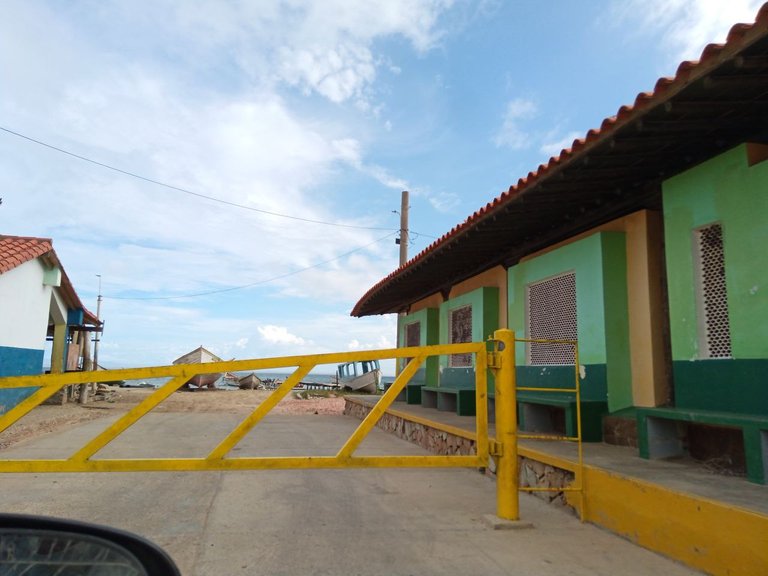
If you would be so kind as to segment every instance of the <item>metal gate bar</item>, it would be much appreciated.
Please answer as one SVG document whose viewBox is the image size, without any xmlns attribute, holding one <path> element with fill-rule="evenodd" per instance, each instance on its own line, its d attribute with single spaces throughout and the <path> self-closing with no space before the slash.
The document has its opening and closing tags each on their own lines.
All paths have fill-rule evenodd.
<svg viewBox="0 0 768 576">
<path fill-rule="evenodd" d="M 13 377 L 0 379 L 0 389 L 37 387 L 31 395 L 0 418 L 0 432 L 5 429 L 67 385 L 118 380 L 171 377 L 169 381 L 65 459 L 0 459 L 0 472 L 91 472 L 186 471 L 386 467 L 486 467 L 488 462 L 487 440 L 478 444 L 477 454 L 465 456 L 354 456 L 356 450 L 400 392 L 429 356 L 452 354 L 474 354 L 476 363 L 476 390 L 484 405 L 487 394 L 485 342 L 358 352 L 233 361 L 188 365 Z M 230 451 L 317 365 L 388 358 L 412 358 L 405 368 L 368 415 L 334 456 L 248 457 L 226 458 Z M 203 373 L 245 370 L 265 370 L 295 366 L 293 373 L 243 420 L 204 458 L 95 458 L 98 452 L 155 408 L 194 376 Z M 487 411 L 480 409 L 477 424 L 478 437 L 487 438 Z"/>
<path fill-rule="evenodd" d="M 35 387 L 31 395 L 0 417 L 0 433 L 68 385 L 130 379 L 170 378 L 165 384 L 65 459 L 0 459 L 0 473 L 198 471 L 407 467 L 412 468 L 488 467 L 492 452 L 497 464 L 497 516 L 514 521 L 519 518 L 517 441 L 520 437 L 540 439 L 543 435 L 518 435 L 515 368 L 515 343 L 533 340 L 517 339 L 511 330 L 497 330 L 488 342 L 425 346 L 381 350 L 231 361 L 91 372 L 80 372 L 0 378 L 0 389 Z M 396 359 L 409 359 L 400 374 L 334 456 L 247 457 L 227 458 L 234 447 L 316 366 L 367 360 Z M 93 458 L 106 446 L 199 373 L 269 370 L 286 367 L 295 368 L 291 375 L 245 418 L 203 458 Z M 476 453 L 472 455 L 389 455 L 355 456 L 355 451 L 429 356 L 473 354 L 475 361 L 476 427 Z M 557 490 L 583 491 L 580 398 L 577 348 L 575 387 L 577 410 L 577 438 L 565 438 L 578 441 L 579 461 L 574 486 Z M 490 369 L 495 374 L 496 439 L 492 447 L 489 442 L 487 405 L 488 393 L 487 373 Z M 519 388 L 523 390 L 563 392 L 563 389 Z"/>
</svg>

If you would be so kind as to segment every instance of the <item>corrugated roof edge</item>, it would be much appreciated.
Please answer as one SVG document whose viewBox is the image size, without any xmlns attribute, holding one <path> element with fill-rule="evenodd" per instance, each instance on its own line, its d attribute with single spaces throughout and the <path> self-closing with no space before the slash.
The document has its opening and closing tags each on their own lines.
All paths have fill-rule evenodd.
<svg viewBox="0 0 768 576">
<path fill-rule="evenodd" d="M 552 156 L 546 165 L 541 164 L 535 172 L 529 172 L 526 178 L 520 178 L 518 182 L 435 241 L 413 258 L 398 268 L 376 284 L 363 295 L 350 313 L 351 316 L 361 316 L 361 309 L 366 301 L 381 288 L 429 256 L 434 255 L 436 251 L 498 209 L 515 200 L 526 192 L 534 182 L 558 166 L 568 162 L 587 152 L 590 147 L 608 137 L 616 128 L 636 119 L 636 116 L 650 105 L 669 97 L 684 87 L 687 83 L 709 71 L 707 65 L 724 56 L 743 47 L 746 36 L 751 32 L 758 32 L 768 28 L 768 1 L 759 8 L 754 24 L 737 23 L 731 27 L 724 44 L 709 44 L 704 48 L 698 61 L 684 61 L 680 63 L 673 78 L 663 77 L 658 79 L 652 92 L 639 92 L 633 104 L 621 106 L 616 114 L 603 120 L 599 128 L 589 130 L 584 138 L 575 139 L 570 148 L 562 150 L 557 157 Z"/>
</svg>

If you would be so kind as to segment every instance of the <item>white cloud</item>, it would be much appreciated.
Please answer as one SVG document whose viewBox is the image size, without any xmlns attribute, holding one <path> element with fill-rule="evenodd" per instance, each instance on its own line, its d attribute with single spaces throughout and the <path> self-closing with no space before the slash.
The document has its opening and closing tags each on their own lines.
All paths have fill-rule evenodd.
<svg viewBox="0 0 768 576">
<path fill-rule="evenodd" d="M 361 157 L 362 155 L 360 142 L 352 138 L 351 138 L 333 140 L 331 143 L 340 160 L 345 162 L 354 167 L 359 168 L 361 167 Z"/>
<path fill-rule="evenodd" d="M 353 339 L 347 343 L 347 349 L 351 351 L 368 350 L 374 350 L 395 348 L 396 346 L 394 337 L 390 337 L 384 334 L 379 334 L 373 341 L 363 342 L 357 339 Z"/>
<path fill-rule="evenodd" d="M 502 122 L 502 126 L 494 137 L 494 142 L 498 148 L 505 146 L 514 149 L 523 149 L 530 146 L 530 135 L 528 131 L 523 128 L 525 122 L 536 117 L 538 110 L 536 103 L 530 100 L 522 98 L 517 98 L 508 103 Z"/>
<path fill-rule="evenodd" d="M 327 0 L 323 2 L 308 0 L 265 0 L 255 3 L 243 0 L 223 5 L 216 3 L 202 3 L 190 8 L 184 3 L 171 3 L 176 16 L 173 20 L 176 27 L 204 38 L 210 45 L 231 44 L 239 65 L 253 78 L 270 79 L 301 88 L 307 94 L 316 93 L 337 104 L 353 101 L 366 107 L 369 103 L 369 91 L 377 76 L 377 69 L 384 64 L 390 71 L 398 70 L 396 65 L 373 56 L 373 46 L 376 41 L 393 36 L 405 37 L 418 52 L 428 51 L 438 43 L 442 35 L 438 20 L 453 5 L 453 0 L 376 0 L 365 3 L 363 10 L 359 4 L 345 0 Z"/>
<path fill-rule="evenodd" d="M 622 0 L 615 2 L 614 13 L 618 16 L 616 23 L 626 25 L 628 21 L 640 22 L 639 33 L 658 35 L 663 46 L 668 50 L 670 59 L 673 64 L 686 59 L 698 59 L 705 45 L 712 42 L 724 42 L 731 26 L 739 22 L 752 23 L 764 0 Z"/>
<path fill-rule="evenodd" d="M 572 145 L 575 139 L 584 136 L 580 132 L 573 131 L 563 136 L 559 137 L 553 132 L 551 132 L 547 135 L 546 142 L 542 144 L 539 149 L 544 155 L 552 157 L 553 156 L 558 156 L 562 150 L 571 148 Z M 551 140 L 554 138 L 558 138 L 555 140 Z"/>
<path fill-rule="evenodd" d="M 366 100 L 365 88 L 375 81 L 376 71 L 371 51 L 365 46 L 342 46 L 331 48 L 320 48 L 295 50 L 283 48 L 280 54 L 281 67 L 279 73 L 283 80 L 292 85 L 301 87 L 307 95 L 316 92 L 337 104 L 353 98 Z"/>
<path fill-rule="evenodd" d="M 307 342 L 304 339 L 289 332 L 287 328 L 283 326 L 269 325 L 259 326 L 258 331 L 264 340 L 270 343 L 293 345 L 303 345 Z"/>
<path fill-rule="evenodd" d="M 347 346 L 348 350 L 356 351 L 357 350 L 361 349 L 361 345 L 359 341 L 356 339 L 352 339 L 348 344 Z"/>
<path fill-rule="evenodd" d="M 441 39 L 440 17 L 453 3 L 447 0 L 380 0 L 361 7 L 345 1 L 182 2 L 159 0 L 136 10 L 131 2 L 105 1 L 96 11 L 76 2 L 63 6 L 43 2 L 10 0 L 0 21 L 0 113 L 8 126 L 81 155 L 195 192 L 251 207 L 305 219 L 378 227 L 389 223 L 390 214 L 372 203 L 369 212 L 334 189 L 348 167 L 389 189 L 410 189 L 409 181 L 367 160 L 368 125 L 382 107 L 375 101 L 380 69 L 396 75 L 398 64 L 376 54 L 379 41 L 398 36 L 419 53 L 432 49 Z M 359 319 L 338 321 L 338 337 L 328 338 L 328 327 L 262 317 L 263 301 L 314 303 L 318 306 L 341 306 L 346 310 L 368 288 L 396 266 L 396 251 L 383 231 L 331 228 L 230 207 L 113 172 L 4 135 L 0 140 L 0 155 L 5 159 L 3 233 L 53 237 L 56 250 L 87 305 L 93 309 L 94 273 L 103 276 L 108 340 L 121 344 L 109 350 L 113 364 L 165 363 L 201 344 L 216 350 L 255 356 L 280 352 L 274 347 L 301 343 L 306 350 L 343 349 L 349 337 L 364 332 L 361 342 L 372 342 L 381 318 L 362 328 Z M 209 292 L 252 283 L 256 288 L 228 293 L 248 308 L 212 312 L 213 305 L 226 309 L 228 299 L 212 297 L 156 302 L 117 300 L 121 296 L 168 296 Z M 361 251 L 299 274 L 290 274 L 364 246 Z M 295 96 L 296 89 L 321 96 L 311 101 Z"/>
<path fill-rule="evenodd" d="M 460 199 L 457 194 L 448 192 L 441 192 L 437 193 L 428 194 L 428 201 L 436 211 L 444 213 L 448 213 L 454 210 L 460 203 Z"/>
<path fill-rule="evenodd" d="M 410 189 L 411 187 L 406 180 L 392 175 L 388 170 L 379 166 L 372 165 L 363 168 L 363 171 L 368 174 L 386 187 L 401 191 Z"/>
<path fill-rule="evenodd" d="M 280 290 L 281 296 L 309 299 L 329 303 L 354 302 L 374 284 L 396 267 L 395 250 L 391 249 L 394 233 L 377 245 L 379 250 L 387 249 L 390 254 L 389 258 L 371 257 L 362 252 L 352 254 L 328 265 L 305 271 L 301 275 L 301 283 L 292 278 L 287 278 L 276 283 Z"/>
</svg>

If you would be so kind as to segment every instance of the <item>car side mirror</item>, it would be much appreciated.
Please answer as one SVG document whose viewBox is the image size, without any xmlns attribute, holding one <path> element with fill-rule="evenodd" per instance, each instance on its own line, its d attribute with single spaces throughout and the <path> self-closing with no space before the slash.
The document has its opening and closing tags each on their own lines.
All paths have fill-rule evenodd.
<svg viewBox="0 0 768 576">
<path fill-rule="evenodd" d="M 117 529 L 77 521 L 35 516 L 12 514 L 0 514 L 0 574 L 7 576 L 38 576 L 54 574 L 64 576 L 180 576 L 179 570 L 168 554 L 155 544 L 137 535 Z"/>
</svg>

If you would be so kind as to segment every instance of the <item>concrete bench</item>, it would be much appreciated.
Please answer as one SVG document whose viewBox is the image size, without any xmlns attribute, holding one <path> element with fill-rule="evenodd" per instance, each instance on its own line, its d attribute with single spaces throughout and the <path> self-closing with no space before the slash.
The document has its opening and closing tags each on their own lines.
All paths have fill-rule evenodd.
<svg viewBox="0 0 768 576">
<path fill-rule="evenodd" d="M 406 386 L 405 391 L 405 395 L 404 399 L 407 404 L 412 405 L 417 405 L 421 404 L 422 391 L 424 384 L 422 383 L 415 383 L 409 382 Z"/>
<path fill-rule="evenodd" d="M 424 385 L 422 382 L 408 382 L 405 387 L 398 395 L 395 399 L 396 402 L 405 402 L 408 404 L 421 404 L 421 391 Z M 391 387 L 392 383 L 385 383 L 385 391 Z"/>
<path fill-rule="evenodd" d="M 414 375 L 409 382 L 407 382 L 405 387 L 398 395 L 394 401 L 405 402 L 408 404 L 421 404 L 421 390 L 425 383 L 425 372 L 424 368 L 420 368 Z M 390 383 L 385 384 L 385 390 L 391 386 L 391 382 Z"/>
<path fill-rule="evenodd" d="M 421 389 L 421 402 L 423 407 L 430 408 L 435 408 L 440 411 L 451 411 L 461 416 L 474 416 L 476 412 L 476 392 L 474 387 L 470 388 L 444 387 L 446 386 L 434 387 L 423 386 Z"/>
<path fill-rule="evenodd" d="M 575 392 L 545 392 L 517 390 L 517 401 L 518 428 L 523 432 L 551 434 L 559 432 L 569 437 L 577 437 L 577 417 Z M 602 441 L 602 417 L 608 413 L 605 366 L 587 365 L 584 376 L 581 381 L 580 405 L 581 409 L 582 441 L 597 442 Z M 568 389 L 574 386 L 574 368 L 570 366 L 516 366 L 517 388 L 537 388 Z M 489 394 L 489 421 L 495 421 L 495 394 Z M 562 415 L 562 430 L 556 421 L 556 415 Z"/>
<path fill-rule="evenodd" d="M 665 458 L 685 455 L 686 449 L 683 440 L 685 435 L 683 428 L 690 424 L 699 424 L 729 428 L 736 428 L 742 431 L 748 481 L 760 484 L 768 484 L 768 416 L 760 415 L 745 415 L 726 412 L 666 407 L 638 407 L 636 410 L 639 452 L 640 456 L 647 459 Z"/>
<path fill-rule="evenodd" d="M 406 391 L 402 390 L 395 399 L 395 402 L 402 402 L 406 400 Z M 388 382 L 384 384 L 384 392 L 386 393 L 389 389 L 392 386 L 393 382 Z"/>
<path fill-rule="evenodd" d="M 473 368 L 444 368 L 440 375 L 439 386 L 421 386 L 421 403 L 423 407 L 432 408 L 442 411 L 453 411 L 462 416 L 474 416 L 476 412 L 475 372 Z"/>
<path fill-rule="evenodd" d="M 565 430 L 565 436 L 576 438 L 578 432 L 576 402 L 575 393 L 518 391 L 517 396 L 518 424 L 520 431 L 551 433 L 554 427 L 551 411 L 547 407 L 552 407 L 564 410 Z M 602 416 L 607 413 L 607 401 L 587 399 L 581 397 L 581 406 L 582 440 L 588 442 L 602 442 Z"/>
</svg>

